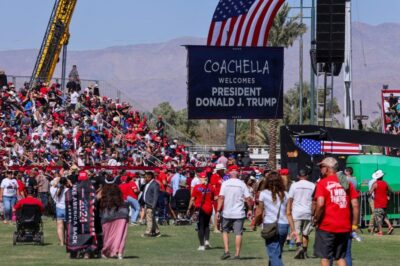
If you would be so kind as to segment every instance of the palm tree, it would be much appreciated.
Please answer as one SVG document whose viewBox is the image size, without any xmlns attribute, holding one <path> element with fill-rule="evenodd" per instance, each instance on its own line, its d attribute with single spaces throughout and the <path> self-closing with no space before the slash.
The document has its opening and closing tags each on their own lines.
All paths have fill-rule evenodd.
<svg viewBox="0 0 400 266">
<path fill-rule="evenodd" d="M 289 17 L 290 7 L 286 2 L 281 8 L 274 20 L 273 26 L 272 26 L 269 34 L 268 43 L 269 46 L 282 46 L 286 48 L 293 45 L 294 41 L 300 36 L 306 32 L 306 25 L 299 22 L 300 18 L 300 14 L 293 17 Z M 277 134 L 278 120 L 274 119 L 268 120 L 269 159 L 268 163 L 270 168 L 275 169 L 276 167 L 277 141 Z"/>
</svg>

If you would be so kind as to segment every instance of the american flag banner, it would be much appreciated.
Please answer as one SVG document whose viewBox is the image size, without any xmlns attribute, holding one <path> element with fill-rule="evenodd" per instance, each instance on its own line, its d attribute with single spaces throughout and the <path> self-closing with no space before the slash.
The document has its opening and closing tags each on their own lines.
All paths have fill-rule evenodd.
<svg viewBox="0 0 400 266">
<path fill-rule="evenodd" d="M 347 155 L 354 154 L 360 154 L 362 150 L 361 145 L 357 144 L 341 142 L 331 141 L 322 141 L 310 139 L 302 139 L 301 141 L 297 138 L 295 141 L 296 146 L 297 146 L 310 156 L 324 154 L 328 153 L 331 154 L 343 154 Z"/>
<path fill-rule="evenodd" d="M 208 46 L 254 46 L 263 47 L 267 46 L 268 36 L 271 27 L 275 16 L 283 3 L 284 3 L 284 0 L 220 0 L 213 16 L 212 22 L 210 26 L 207 43 Z"/>
<path fill-rule="evenodd" d="M 322 153 L 339 154 L 360 154 L 362 150 L 362 146 L 359 144 L 341 142 L 331 141 L 323 141 L 322 144 L 321 151 Z"/>
</svg>

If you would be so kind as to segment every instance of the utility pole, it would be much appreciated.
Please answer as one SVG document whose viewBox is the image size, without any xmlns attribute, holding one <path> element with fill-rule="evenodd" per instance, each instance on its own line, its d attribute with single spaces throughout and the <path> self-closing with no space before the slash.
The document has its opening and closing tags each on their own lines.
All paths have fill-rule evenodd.
<svg viewBox="0 0 400 266">
<path fill-rule="evenodd" d="M 316 108 L 315 79 L 315 75 L 313 70 L 312 63 L 310 65 L 310 118 L 310 124 L 313 125 L 318 124 L 318 121 L 316 124 L 315 113 Z M 315 49 L 315 37 L 316 39 L 315 32 L 315 19 L 316 15 L 315 8 L 315 0 L 311 0 L 311 24 L 310 22 L 311 28 L 311 49 Z"/>
<path fill-rule="evenodd" d="M 351 0 L 346 0 L 345 13 L 345 52 L 344 75 L 344 87 L 345 91 L 344 98 L 344 123 L 346 129 L 352 129 L 353 115 L 352 111 L 353 109 L 352 78 L 352 32 L 351 25 L 352 21 L 351 8 Z"/>
<path fill-rule="evenodd" d="M 299 125 L 303 124 L 303 35 L 300 35 L 299 44 L 299 65 L 300 63 L 299 70 Z M 304 23 L 303 22 L 303 0 L 300 0 L 300 24 Z"/>
</svg>

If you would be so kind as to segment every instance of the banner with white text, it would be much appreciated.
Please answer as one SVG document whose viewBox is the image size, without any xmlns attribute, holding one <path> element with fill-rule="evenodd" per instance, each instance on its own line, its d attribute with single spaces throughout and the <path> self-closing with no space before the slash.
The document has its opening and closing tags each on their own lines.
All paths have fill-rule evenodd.
<svg viewBox="0 0 400 266">
<path fill-rule="evenodd" d="M 283 47 L 224 47 L 202 46 L 185 46 L 188 50 L 188 119 L 279 119 L 283 117 L 283 86 L 284 56 Z"/>
</svg>

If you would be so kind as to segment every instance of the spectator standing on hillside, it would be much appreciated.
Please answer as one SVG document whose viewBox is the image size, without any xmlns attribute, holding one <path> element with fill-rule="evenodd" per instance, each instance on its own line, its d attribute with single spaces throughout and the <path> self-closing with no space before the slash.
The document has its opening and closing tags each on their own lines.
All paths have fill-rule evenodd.
<svg viewBox="0 0 400 266">
<path fill-rule="evenodd" d="M 340 183 L 337 175 L 338 165 L 337 160 L 331 157 L 327 157 L 319 163 L 321 174 L 321 178 L 316 187 L 314 198 L 316 202 L 316 208 L 314 218 L 314 222 L 317 226 L 314 250 L 315 255 L 321 259 L 321 266 L 328 266 L 331 259 L 335 260 L 339 266 L 345 266 L 346 262 L 345 258 L 351 231 L 358 229 L 359 208 L 358 199 L 358 194 L 351 183 L 347 184 L 347 189 Z"/>
<path fill-rule="evenodd" d="M 162 139 L 164 135 L 165 125 L 165 124 L 161 116 L 158 116 L 158 120 L 156 124 L 157 129 L 158 133 L 158 134 Z"/>
<path fill-rule="evenodd" d="M 4 70 L 0 70 L 0 88 L 3 88 L 3 86 L 7 86 L 7 77 Z"/>
<path fill-rule="evenodd" d="M 288 195 L 289 200 L 288 201 L 287 213 L 289 220 L 293 219 L 294 226 L 297 236 L 296 241 L 297 251 L 294 259 L 304 259 L 307 255 L 307 251 L 309 239 L 309 235 L 312 229 L 311 217 L 312 207 L 312 195 L 316 186 L 311 182 L 307 180 L 308 178 L 307 171 L 304 169 L 300 169 L 298 173 L 298 178 L 300 180 L 296 182 L 291 185 Z"/>
<path fill-rule="evenodd" d="M 76 64 L 75 66 L 74 64 L 70 72 L 68 78 L 69 76 L 70 81 L 73 81 L 76 85 L 77 92 L 78 90 L 79 92 L 81 88 L 80 85 L 80 81 L 81 83 L 79 75 L 77 68 Z"/>
<path fill-rule="evenodd" d="M 251 195 L 246 185 L 242 180 L 238 179 L 238 173 L 237 169 L 234 169 L 229 173 L 230 179 L 222 183 L 221 190 L 219 196 L 218 202 L 217 219 L 222 222 L 223 235 L 222 236 L 224 244 L 224 252 L 220 259 L 224 260 L 230 258 L 229 245 L 229 233 L 233 231 L 235 235 L 235 254 L 234 259 L 240 259 L 240 254 L 242 242 L 243 226 L 246 218 L 245 203 L 246 202 L 249 208 L 247 209 L 251 210 Z"/>
<path fill-rule="evenodd" d="M 384 174 L 381 170 L 377 170 L 372 176 L 373 179 L 376 180 L 372 186 L 369 192 L 370 194 L 374 193 L 374 216 L 375 220 L 378 230 L 377 236 L 383 236 L 382 226 L 384 221 L 388 224 L 388 230 L 387 234 L 391 235 L 394 229 L 390 222 L 386 216 L 386 209 L 388 205 L 391 190 L 387 183 L 383 180 Z"/>
</svg>

